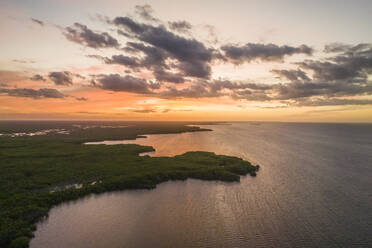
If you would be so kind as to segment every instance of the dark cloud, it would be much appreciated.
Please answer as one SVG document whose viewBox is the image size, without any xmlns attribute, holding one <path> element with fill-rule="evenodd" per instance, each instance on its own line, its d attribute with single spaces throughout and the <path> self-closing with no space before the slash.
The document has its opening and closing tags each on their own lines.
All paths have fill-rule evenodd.
<svg viewBox="0 0 372 248">
<path fill-rule="evenodd" d="M 129 92 L 133 93 L 146 94 L 151 93 L 149 85 L 145 79 L 144 79 L 133 77 L 129 75 L 123 76 L 118 75 L 120 74 L 111 74 L 109 75 L 100 75 L 94 84 L 95 86 L 105 90 L 115 91 L 122 92 Z"/>
<path fill-rule="evenodd" d="M 234 90 L 250 89 L 251 90 L 260 90 L 265 91 L 273 88 L 273 86 L 265 84 L 250 83 L 240 82 L 235 82 L 228 80 L 216 80 L 212 83 L 209 83 L 209 87 L 210 87 L 215 91 L 220 91 L 225 89 Z"/>
<path fill-rule="evenodd" d="M 372 94 L 372 83 L 359 84 L 344 81 L 330 82 L 294 81 L 284 84 L 265 84 L 245 82 L 237 82 L 226 80 L 212 80 L 214 81 L 203 80 L 191 81 L 184 87 L 180 88 L 169 86 L 161 89 L 161 84 L 155 84 L 142 79 L 136 78 L 129 76 L 121 76 L 116 74 L 100 77 L 96 86 L 106 90 L 131 92 L 139 94 L 150 95 L 156 97 L 168 99 L 189 98 L 229 97 L 236 100 L 243 99 L 249 101 L 278 101 L 283 104 L 301 106 L 313 106 L 334 105 L 365 105 L 369 103 L 361 101 L 357 99 L 351 100 L 334 100 L 341 99 L 345 97 L 368 96 Z"/>
<path fill-rule="evenodd" d="M 128 67 L 132 67 L 132 68 L 140 66 L 138 62 L 138 59 L 136 58 L 123 55 L 114 55 L 110 58 L 104 58 L 105 63 L 110 64 L 116 64 L 123 65 Z"/>
<path fill-rule="evenodd" d="M 273 70 L 272 72 L 277 74 L 282 77 L 289 79 L 292 83 L 284 84 L 276 84 L 271 91 L 265 92 L 271 100 L 295 101 L 296 105 L 313 106 L 338 105 L 363 105 L 368 104 L 368 101 L 357 99 L 345 99 L 339 100 L 343 97 L 351 97 L 370 96 L 372 93 L 372 82 L 368 79 L 372 72 L 372 44 L 359 44 L 354 46 L 335 43 L 325 46 L 325 52 L 330 53 L 336 53 L 336 55 L 322 60 L 307 60 L 297 63 L 301 69 L 311 72 L 313 78 L 309 78 L 302 70 Z"/>
<path fill-rule="evenodd" d="M 270 99 L 267 92 L 273 89 L 273 85 L 255 83 L 237 82 L 226 80 L 215 80 L 208 85 L 212 92 L 219 93 L 216 95 L 223 95 L 228 96 L 234 99 L 243 99 L 251 101 L 266 101 Z"/>
<path fill-rule="evenodd" d="M 46 80 L 43 76 L 39 74 L 35 74 L 34 76 L 30 77 L 30 80 L 35 81 L 46 81 Z"/>
<path fill-rule="evenodd" d="M 209 62 L 211 61 L 212 56 L 212 52 L 205 47 L 203 43 L 192 39 L 187 39 L 180 36 L 174 34 L 168 31 L 162 27 L 152 27 L 141 35 L 141 40 L 150 44 L 156 47 L 164 49 L 166 51 L 179 61 L 188 66 L 182 66 L 186 68 L 196 67 L 188 70 L 193 72 L 198 77 L 205 77 L 209 76 L 210 68 Z M 197 72 L 199 66 L 202 66 L 202 72 Z"/>
<path fill-rule="evenodd" d="M 144 67 L 145 67 L 149 69 L 156 67 L 155 68 L 163 67 L 161 68 L 168 68 L 165 61 L 170 55 L 164 50 L 163 49 L 151 46 L 147 46 L 141 43 L 132 42 L 128 42 L 127 45 L 126 49 L 129 51 L 134 52 L 141 52 L 146 55 L 145 56 L 142 60 L 140 64 Z"/>
<path fill-rule="evenodd" d="M 128 17 L 116 17 L 112 22 L 114 25 L 124 27 L 129 31 L 132 33 L 137 34 L 139 34 L 143 32 L 148 28 L 146 27 L 153 27 L 148 25 L 143 24 L 139 24 Z"/>
<path fill-rule="evenodd" d="M 157 80 L 164 82 L 169 82 L 173 83 L 180 84 L 185 82 L 185 80 L 181 74 L 177 73 L 168 72 L 160 69 L 154 71 L 154 75 Z"/>
<path fill-rule="evenodd" d="M 248 101 L 269 101 L 273 99 L 267 94 L 268 93 L 258 91 L 246 90 L 240 90 L 238 91 L 234 91 L 231 95 L 232 98 L 237 100 L 244 99 Z"/>
<path fill-rule="evenodd" d="M 192 25 L 189 22 L 185 21 L 175 21 L 173 22 L 169 21 L 168 24 L 169 28 L 174 31 L 176 31 L 180 33 L 187 33 L 192 29 Z"/>
<path fill-rule="evenodd" d="M 338 97 L 344 97 L 368 95 L 372 95 L 372 84 L 353 84 L 341 81 L 337 82 L 307 82 L 295 81 L 285 84 L 262 84 L 238 82 L 234 82 L 227 80 L 218 80 L 210 82 L 206 81 L 202 82 L 196 82 L 185 88 L 179 89 L 171 87 L 166 90 L 157 93 L 158 97 L 171 98 L 190 98 L 213 97 L 228 96 L 234 99 L 244 99 L 250 101 L 282 101 L 289 102 L 294 101 L 298 102 L 307 101 L 312 98 L 321 97 L 328 99 Z"/>
<path fill-rule="evenodd" d="M 271 70 L 272 73 L 276 74 L 280 77 L 286 79 L 290 81 L 307 81 L 311 79 L 306 75 L 306 73 L 299 69 L 296 70 Z"/>
<path fill-rule="evenodd" d="M 132 69 L 141 69 L 146 68 L 153 71 L 153 73 L 156 79 L 162 81 L 170 80 L 170 82 L 180 83 L 181 81 L 184 82 L 182 75 L 175 73 L 171 73 L 164 71 L 164 68 L 168 68 L 165 62 L 167 56 L 163 54 L 160 50 L 152 47 L 144 46 L 143 44 L 133 43 L 131 44 L 136 48 L 135 52 L 142 51 L 145 53 L 145 57 L 140 58 L 132 56 L 120 55 L 113 55 L 111 58 L 103 57 L 99 55 L 88 55 L 88 57 L 95 58 L 103 61 L 107 64 L 116 64 L 125 66 Z M 127 50 L 133 49 L 129 45 L 126 49 Z"/>
<path fill-rule="evenodd" d="M 372 84 L 364 85 L 352 84 L 345 82 L 327 82 L 323 83 L 295 81 L 285 84 L 280 84 L 266 85 L 259 87 L 255 86 L 251 88 L 249 84 L 245 87 L 244 84 L 225 81 L 221 81 L 215 85 L 217 86 L 209 85 L 209 87 L 214 87 L 214 91 L 223 95 L 232 97 L 234 99 L 244 99 L 250 101 L 278 101 L 290 105 L 298 105 L 310 106 L 311 104 L 315 106 L 332 105 L 342 105 L 342 103 L 352 105 L 363 105 L 368 104 L 355 99 L 355 101 L 336 101 L 333 99 L 338 99 L 344 97 L 352 97 L 372 94 Z M 229 91 L 225 92 L 227 88 Z M 322 99 L 321 103 L 319 99 Z"/>
<path fill-rule="evenodd" d="M 296 64 L 299 68 L 293 69 L 271 70 L 276 76 L 289 81 L 289 83 L 266 84 L 249 81 L 211 80 L 211 64 L 220 61 L 237 64 L 255 61 L 266 62 L 277 61 L 281 62 L 288 56 L 299 54 L 311 56 L 313 52 L 312 48 L 306 45 L 297 46 L 255 43 L 248 43 L 244 45 L 224 45 L 218 48 L 207 47 L 208 41 L 204 43 L 196 39 L 183 35 L 193 28 L 191 24 L 185 21 L 171 22 L 161 22 L 152 16 L 153 11 L 149 5 L 136 6 L 136 12 L 144 22 L 140 22 L 129 17 L 118 17 L 106 22 L 112 24 L 118 29 L 118 33 L 125 36 L 128 41 L 122 50 L 123 54 L 114 55 L 110 57 L 104 57 L 96 55 L 90 56 L 99 59 L 108 64 L 117 64 L 127 66 L 126 70 L 139 72 L 143 70 L 150 71 L 156 80 L 147 80 L 130 76 L 122 76 L 118 74 L 102 75 L 95 77 L 93 85 L 106 90 L 130 92 L 168 99 L 189 98 L 228 97 L 238 100 L 278 102 L 287 105 L 307 106 L 340 105 L 346 104 L 353 105 L 362 105 L 368 102 L 357 99 L 349 100 L 349 98 L 372 95 L 372 84 L 370 77 L 372 70 L 372 44 L 366 44 L 350 45 L 335 43 L 325 46 L 324 51 L 328 57 L 317 60 L 305 60 Z M 138 111 L 149 111 L 147 108 Z M 182 84 L 182 86 L 169 84 Z"/>
<path fill-rule="evenodd" d="M 118 48 L 120 45 L 118 41 L 109 34 L 106 32 L 99 33 L 91 30 L 86 26 L 78 23 L 74 23 L 74 25 L 69 27 L 65 28 L 63 33 L 66 38 L 71 41 L 88 47 L 95 48 Z"/>
<path fill-rule="evenodd" d="M 31 21 L 41 26 L 44 26 L 44 22 L 40 20 L 33 18 L 31 18 Z"/>
<path fill-rule="evenodd" d="M 333 98 L 317 98 L 315 99 L 308 99 L 301 101 L 295 103 L 294 105 L 301 106 L 333 106 L 352 105 L 372 105 L 372 100 L 362 99 L 353 99 Z"/>
<path fill-rule="evenodd" d="M 148 87 L 152 90 L 156 90 L 160 89 L 162 84 L 159 82 L 155 82 L 152 81 L 148 82 L 149 86 Z"/>
<path fill-rule="evenodd" d="M 354 46 L 338 45 L 334 45 L 326 47 L 326 51 L 334 51 L 341 52 L 341 54 L 327 59 L 329 61 L 321 61 L 307 60 L 303 62 L 297 63 L 301 68 L 305 70 L 309 70 L 313 72 L 313 79 L 320 81 L 329 81 L 346 80 L 354 82 L 364 82 L 368 79 L 368 75 L 372 73 L 372 44 L 361 44 Z"/>
<path fill-rule="evenodd" d="M 194 39 L 188 39 L 175 34 L 169 31 L 163 26 L 157 26 L 157 27 L 150 25 L 138 23 L 127 17 L 118 17 L 113 20 L 113 23 L 119 27 L 123 28 L 128 32 L 135 36 L 139 40 L 148 44 L 155 48 L 163 50 L 170 57 L 178 61 L 178 69 L 186 76 L 205 78 L 209 78 L 211 70 L 210 65 L 212 58 L 212 50 L 206 48 L 204 44 Z"/>
<path fill-rule="evenodd" d="M 60 72 L 50 72 L 48 76 L 55 84 L 56 85 L 61 85 L 66 86 L 71 85 L 73 84 L 72 80 L 73 76 L 73 74 L 67 71 L 62 71 Z"/>
<path fill-rule="evenodd" d="M 197 81 L 193 82 L 185 88 L 179 89 L 173 87 L 169 87 L 165 90 L 157 93 L 156 95 L 163 98 L 202 98 L 215 97 L 228 96 L 234 98 L 243 98 L 247 99 L 249 94 L 249 98 L 258 97 L 260 94 L 260 98 L 264 98 L 268 101 L 268 97 L 262 97 L 266 94 L 265 92 L 273 88 L 272 86 L 263 84 L 248 83 L 238 82 L 232 82 L 228 80 L 216 80 L 214 81 Z"/>
<path fill-rule="evenodd" d="M 286 56 L 297 54 L 301 54 L 312 55 L 313 49 L 308 46 L 302 45 L 297 47 L 289 46 L 280 46 L 273 44 L 261 44 L 249 43 L 243 46 L 227 45 L 221 47 L 221 50 L 206 47 L 205 44 L 197 40 L 180 36 L 168 30 L 165 26 L 161 25 L 156 26 L 138 22 L 129 17 L 116 17 L 111 23 L 117 26 L 124 35 L 136 41 L 128 42 L 124 50 L 128 52 L 141 52 L 145 54 L 144 59 L 138 64 L 149 69 L 159 71 L 176 70 L 185 77 L 192 77 L 196 78 L 209 79 L 211 74 L 211 64 L 212 60 L 219 60 L 228 61 L 237 64 L 254 60 L 271 61 L 277 60 L 281 61 Z M 185 21 L 169 22 L 168 24 L 170 29 L 179 31 L 192 28 L 191 24 Z M 302 75 L 298 74 L 299 77 L 306 78 L 306 75 Z"/>
<path fill-rule="evenodd" d="M 9 96 L 20 97 L 24 97 L 37 99 L 46 98 L 63 98 L 66 96 L 63 94 L 55 89 L 46 88 L 36 89 L 38 90 L 26 88 L 10 88 L 12 89 L 6 88 L 0 88 L 0 94 L 6 94 Z"/>
<path fill-rule="evenodd" d="M 185 76 L 203 78 L 209 78 L 211 73 L 211 68 L 209 64 L 202 61 L 199 61 L 197 60 L 192 63 L 190 62 L 180 62 L 179 66 L 178 68 L 182 71 Z"/>
<path fill-rule="evenodd" d="M 119 29 L 118 31 L 117 29 L 117 34 L 121 35 L 127 38 L 131 38 L 130 39 L 134 38 L 132 35 L 127 32 L 124 31 Z"/>
<path fill-rule="evenodd" d="M 211 90 L 206 82 L 197 82 L 199 83 L 194 83 L 187 87 L 188 88 L 178 89 L 174 87 L 168 87 L 167 90 L 162 91 L 157 94 L 158 97 L 169 99 L 180 98 L 205 98 L 222 96 L 224 95 L 219 92 L 218 92 Z"/>
<path fill-rule="evenodd" d="M 272 99 L 287 100 L 301 98 L 305 98 L 317 96 L 330 97 L 354 96 L 359 95 L 367 95 L 372 94 L 372 84 L 363 85 L 357 84 L 353 84 L 346 82 L 340 81 L 338 82 L 325 82 L 321 83 L 311 82 L 294 82 L 287 84 L 281 84 L 275 85 L 274 89 L 275 97 Z"/>
<path fill-rule="evenodd" d="M 284 46 L 280 46 L 273 44 L 246 43 L 248 44 L 242 46 L 236 45 L 225 45 L 220 48 L 224 51 L 226 59 L 236 64 L 240 64 L 245 62 L 249 62 L 254 60 L 271 61 L 283 61 L 284 57 L 296 54 L 301 54 L 312 55 L 313 49 L 305 45 L 302 45 L 298 47 L 294 47 L 285 45 Z"/>
<path fill-rule="evenodd" d="M 143 5 L 136 5 L 135 8 L 136 13 L 145 20 L 153 22 L 157 22 L 158 20 L 157 18 L 153 17 L 152 13 L 154 12 L 151 6 L 147 4 Z"/>
<path fill-rule="evenodd" d="M 357 68 L 354 68 L 349 65 L 345 64 L 340 64 L 328 62 L 314 61 L 307 61 L 299 63 L 299 64 L 302 69 L 309 70 L 313 71 L 313 76 L 314 80 L 334 81 L 337 80 L 346 80 L 360 77 L 364 77 Z"/>
</svg>

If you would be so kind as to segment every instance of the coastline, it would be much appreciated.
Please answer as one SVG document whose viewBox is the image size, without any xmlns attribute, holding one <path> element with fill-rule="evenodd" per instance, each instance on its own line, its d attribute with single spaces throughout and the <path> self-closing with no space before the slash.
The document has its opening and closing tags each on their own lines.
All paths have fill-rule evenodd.
<svg viewBox="0 0 372 248">
<path fill-rule="evenodd" d="M 229 182 L 239 182 L 240 176 L 250 174 L 255 177 L 258 167 L 240 158 L 214 154 L 210 152 L 190 152 L 172 157 L 162 157 L 138 156 L 141 153 L 154 151 L 152 147 L 129 144 L 125 145 L 101 146 L 84 146 L 79 135 L 77 139 L 62 135 L 58 138 L 46 136 L 33 137 L 1 138 L 6 141 L 1 144 L 3 151 L 0 155 L 8 164 L 9 169 L 4 171 L 4 176 L 16 178 L 5 189 L 0 207 L 3 213 L 1 226 L 6 228 L 5 239 L 0 241 L 4 247 L 28 247 L 29 241 L 36 229 L 36 223 L 46 217 L 51 208 L 63 202 L 74 200 L 90 194 L 99 194 L 112 191 L 131 189 L 154 189 L 157 184 L 171 180 L 184 180 L 191 178 L 205 180 L 217 180 Z M 185 132 L 208 131 L 212 130 L 180 125 L 166 133 L 166 128 L 161 127 L 156 130 L 141 130 L 149 134 L 181 133 Z M 71 182 L 71 180 L 83 186 L 78 188 L 74 187 L 59 191 L 49 192 L 44 189 Z M 128 138 L 144 136 L 141 132 L 133 132 Z M 86 137 L 85 142 L 97 139 L 95 137 Z M 27 158 L 27 166 L 22 162 Z M 114 136 L 106 135 L 107 139 Z M 14 207 L 19 210 L 14 212 Z"/>
</svg>

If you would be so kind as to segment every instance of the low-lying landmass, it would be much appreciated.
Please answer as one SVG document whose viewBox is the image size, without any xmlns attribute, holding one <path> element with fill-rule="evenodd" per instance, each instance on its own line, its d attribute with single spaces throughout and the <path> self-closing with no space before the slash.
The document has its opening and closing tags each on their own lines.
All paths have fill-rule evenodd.
<svg viewBox="0 0 372 248">
<path fill-rule="evenodd" d="M 184 154 L 172 157 L 160 157 L 138 156 L 139 153 L 154 151 L 152 147 L 132 144 L 122 145 L 83 145 L 83 142 L 105 140 L 134 139 L 149 134 L 177 133 L 195 131 L 209 131 L 195 126 L 187 126 L 188 123 L 125 123 L 102 126 L 96 123 L 82 123 L 87 128 L 71 123 L 36 123 L 30 124 L 17 122 L 13 124 L 9 123 L 0 123 L 0 159 L 0 247 L 7 247 L 16 248 L 29 246 L 29 241 L 33 236 L 37 222 L 46 217 L 50 208 L 65 201 L 74 200 L 89 194 L 96 194 L 111 191 L 129 189 L 150 189 L 155 188 L 157 184 L 170 180 L 183 180 L 190 178 L 206 180 L 239 181 L 241 175 L 249 174 L 255 177 L 258 167 L 240 158 L 215 154 L 210 152 L 188 152 Z M 12 136 L 11 133 L 20 133 L 41 132 L 52 128 L 66 129 L 69 133 L 47 132 L 43 135 L 28 135 Z"/>
</svg>

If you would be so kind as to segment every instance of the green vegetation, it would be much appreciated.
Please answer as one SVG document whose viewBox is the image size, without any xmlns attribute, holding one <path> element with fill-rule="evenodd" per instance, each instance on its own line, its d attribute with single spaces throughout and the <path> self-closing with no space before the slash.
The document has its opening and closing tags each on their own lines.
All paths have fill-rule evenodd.
<svg viewBox="0 0 372 248">
<path fill-rule="evenodd" d="M 159 124 L 151 126 L 151 124 L 142 124 L 142 130 L 137 127 L 129 128 L 103 128 L 77 129 L 68 135 L 58 134 L 40 136 L 11 138 L 6 136 L 0 136 L 0 247 L 28 247 L 29 239 L 32 238 L 36 222 L 47 216 L 51 207 L 63 202 L 76 199 L 89 194 L 96 194 L 109 191 L 129 189 L 152 189 L 159 183 L 169 180 L 183 180 L 190 178 L 209 180 L 239 181 L 240 175 L 255 174 L 259 168 L 239 158 L 214 154 L 209 152 L 189 152 L 182 155 L 171 157 L 160 157 L 138 156 L 139 153 L 152 151 L 153 147 L 134 145 L 83 145 L 82 142 L 95 140 L 112 139 L 116 135 L 115 139 L 134 138 L 147 133 L 166 133 L 168 126 L 172 132 L 197 131 L 196 127 L 187 127 L 182 124 Z M 77 183 L 82 184 L 82 188 L 65 187 Z M 51 191 L 56 188 L 60 190 Z"/>
</svg>

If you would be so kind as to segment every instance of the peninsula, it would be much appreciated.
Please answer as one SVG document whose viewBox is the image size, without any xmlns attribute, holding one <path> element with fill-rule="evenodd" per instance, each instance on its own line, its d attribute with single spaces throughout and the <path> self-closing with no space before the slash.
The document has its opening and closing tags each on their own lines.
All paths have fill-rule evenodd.
<svg viewBox="0 0 372 248">
<path fill-rule="evenodd" d="M 139 153 L 154 151 L 152 147 L 132 144 L 120 145 L 83 145 L 84 142 L 106 140 L 131 139 L 141 137 L 145 134 L 159 134 L 204 131 L 212 131 L 194 126 L 188 126 L 189 123 L 119 123 L 103 123 L 45 122 L 40 124 L 35 122 L 26 123 L 20 122 L 11 123 L 3 122 L 0 127 L 0 189 L 0 247 L 9 247 L 14 248 L 27 247 L 36 229 L 36 223 L 47 216 L 51 207 L 66 201 L 74 200 L 87 195 L 119 190 L 134 189 L 154 189 L 157 184 L 170 180 L 183 180 L 190 178 L 206 180 L 239 181 L 241 175 L 249 174 L 255 176 L 259 166 L 255 166 L 240 158 L 215 154 L 211 152 L 188 152 L 184 154 L 172 157 L 160 157 L 138 156 Z"/>
</svg>

